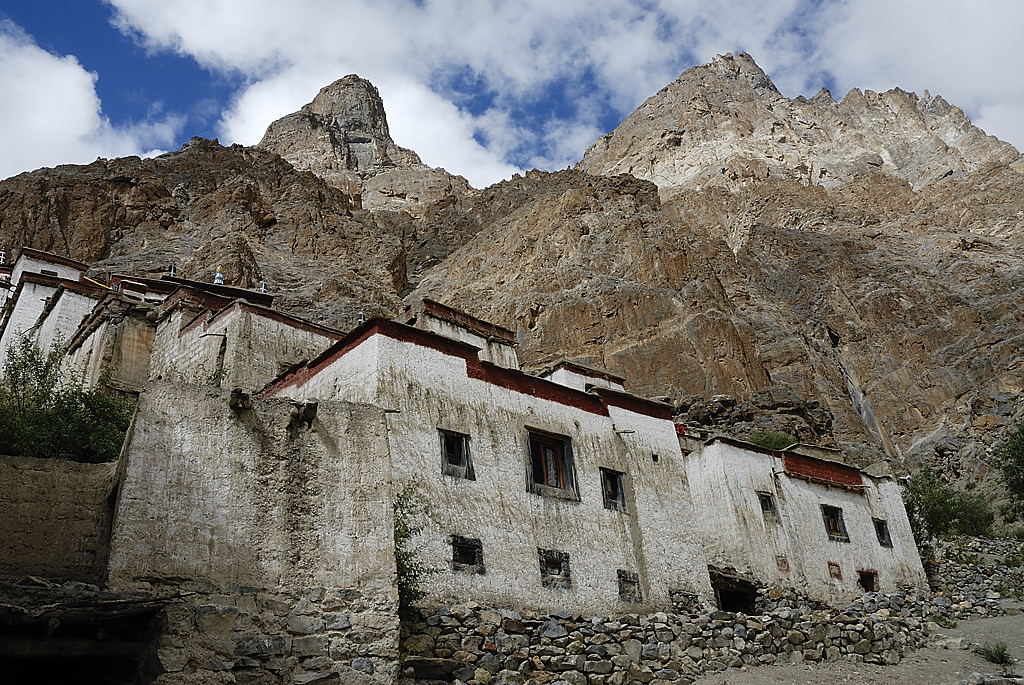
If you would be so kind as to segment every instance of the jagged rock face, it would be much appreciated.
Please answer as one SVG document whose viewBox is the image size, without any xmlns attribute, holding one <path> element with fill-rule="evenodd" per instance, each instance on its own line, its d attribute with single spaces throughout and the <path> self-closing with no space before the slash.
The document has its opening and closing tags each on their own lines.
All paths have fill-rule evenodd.
<svg viewBox="0 0 1024 685">
<path fill-rule="evenodd" d="M 255 148 L 223 147 L 213 141 L 194 139 L 180 151 L 152 159 L 128 158 L 98 161 L 86 166 L 64 166 L 22 174 L 0 182 L 0 242 L 14 249 L 24 246 L 56 252 L 94 265 L 93 274 L 120 273 L 158 277 L 173 263 L 181 277 L 211 281 L 217 267 L 223 265 L 228 284 L 252 288 L 264 279 L 285 310 L 336 325 L 354 322 L 358 311 L 393 312 L 401 306 L 396 294 L 405 287 L 405 249 L 401 240 L 403 229 L 393 225 L 393 218 L 353 212 L 355 200 L 308 173 L 300 173 L 276 155 Z"/>
<path fill-rule="evenodd" d="M 948 104 L 943 98 L 925 93 L 924 98 L 895 88 L 883 93 L 853 89 L 837 104 L 825 88 L 811 99 L 784 97 L 748 54 L 718 56 L 709 64 L 692 68 L 648 100 L 612 132 L 600 138 L 585 154 L 577 168 L 594 174 L 611 175 L 626 173 L 655 182 L 665 198 L 684 188 L 699 189 L 710 186 L 738 189 L 757 181 L 791 179 L 828 188 L 880 171 L 907 181 L 916 190 L 936 182 L 999 165 L 1024 164 L 1016 149 L 974 127 L 961 110 Z"/>
<path fill-rule="evenodd" d="M 864 463 L 882 455 L 914 465 L 929 462 L 962 479 L 985 473 L 987 451 L 1024 412 L 1020 397 L 1024 378 L 1024 188 L 1014 148 L 984 135 L 942 100 L 894 91 L 879 95 L 854 91 L 839 105 L 824 95 L 807 101 L 783 99 L 748 56 L 725 57 L 686 73 L 587 153 L 580 170 L 528 174 L 480 191 L 464 191 L 451 177 L 396 163 L 385 139 L 365 166 L 356 149 L 323 153 L 337 167 L 354 174 L 368 210 L 357 210 L 354 197 L 264 150 L 196 141 L 177 153 L 152 160 L 125 159 L 33 172 L 0 182 L 0 240 L 10 248 L 26 245 L 100 263 L 99 270 L 155 274 L 174 261 L 185 277 L 210 278 L 219 264 L 238 286 L 267 280 L 286 311 L 348 330 L 358 310 L 398 314 L 402 295 L 427 295 L 518 332 L 521 359 L 532 368 L 563 356 L 625 375 L 633 392 L 672 400 L 685 417 L 737 431 L 784 430 L 805 441 L 837 445 Z M 326 129 L 352 93 L 291 116 Z M 387 137 L 381 105 L 351 105 L 364 118 L 351 129 Z"/>
<path fill-rule="evenodd" d="M 450 194 L 469 192 L 469 186 L 465 179 L 424 165 L 415 152 L 398 146 L 391 138 L 382 101 L 377 90 L 370 82 L 355 75 L 349 75 L 321 89 L 313 101 L 301 109 L 272 123 L 257 147 L 279 154 L 300 170 L 310 171 L 332 185 L 350 194 L 362 194 L 364 205 L 373 209 L 404 210 L 416 214 L 426 205 Z"/>
</svg>

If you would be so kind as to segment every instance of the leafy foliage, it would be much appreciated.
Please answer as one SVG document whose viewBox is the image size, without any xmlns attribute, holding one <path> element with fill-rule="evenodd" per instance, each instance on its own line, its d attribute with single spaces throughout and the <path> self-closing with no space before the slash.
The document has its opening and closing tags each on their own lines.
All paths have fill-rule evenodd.
<svg viewBox="0 0 1024 685">
<path fill-rule="evenodd" d="M 748 442 L 767 449 L 778 450 L 784 449 L 794 444 L 798 441 L 788 434 L 783 432 L 763 431 L 758 431 L 750 434 L 748 438 Z"/>
<path fill-rule="evenodd" d="M 995 462 L 1000 471 L 1001 479 L 1005 485 L 1009 502 L 1002 511 L 1008 520 L 1016 520 L 1024 517 L 1024 422 L 1017 424 L 1015 429 L 1010 432 L 1005 441 L 998 445 L 994 453 Z"/>
<path fill-rule="evenodd" d="M 45 354 L 30 339 L 22 338 L 8 348 L 4 377 L 0 382 L 0 454 L 61 459 L 94 463 L 117 460 L 132 416 L 132 402 L 98 390 L 85 390 L 78 381 L 61 382 L 60 353 L 55 349 Z"/>
<path fill-rule="evenodd" d="M 910 478 L 903 487 L 903 498 L 917 544 L 922 545 L 935 538 L 953 533 L 971 535 L 982 535 L 988 531 L 994 519 L 991 509 L 982 495 L 958 492 L 951 487 L 933 470 L 925 468 Z"/>
<path fill-rule="evenodd" d="M 991 663 L 999 665 L 1011 665 L 1014 661 L 1009 651 L 1007 644 L 1003 642 L 997 642 L 993 644 L 986 643 L 975 650 L 978 654 Z"/>
<path fill-rule="evenodd" d="M 419 492 L 419 483 L 414 481 L 408 484 L 394 498 L 394 540 L 400 613 L 407 614 L 417 602 L 425 596 L 420 584 L 426 577 L 438 572 L 423 563 L 419 558 L 419 549 L 411 546 L 413 539 L 423 528 L 415 522 L 425 509 L 422 496 Z"/>
</svg>

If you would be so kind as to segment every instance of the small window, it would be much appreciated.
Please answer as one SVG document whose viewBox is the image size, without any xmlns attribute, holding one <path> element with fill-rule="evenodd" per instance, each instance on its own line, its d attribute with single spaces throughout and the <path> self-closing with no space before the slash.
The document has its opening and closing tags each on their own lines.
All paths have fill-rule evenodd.
<svg viewBox="0 0 1024 685">
<path fill-rule="evenodd" d="M 876 535 L 880 545 L 889 548 L 893 547 L 888 527 L 887 521 L 880 519 L 873 519 Z"/>
<path fill-rule="evenodd" d="M 873 592 L 878 590 L 878 575 L 877 571 L 871 570 L 858 570 L 858 583 L 865 592 Z"/>
<path fill-rule="evenodd" d="M 566 437 L 533 430 L 529 430 L 529 449 L 530 453 L 528 486 L 532 493 L 578 500 L 572 454 L 571 441 Z"/>
<path fill-rule="evenodd" d="M 623 485 L 623 473 L 616 471 L 602 468 L 600 470 L 604 508 L 623 511 L 625 510 L 625 499 Z"/>
<path fill-rule="evenodd" d="M 828 561 L 827 564 L 829 578 L 834 580 L 841 581 L 842 579 L 842 573 L 840 564 L 836 562 Z"/>
<path fill-rule="evenodd" d="M 439 428 L 441 449 L 443 458 L 442 468 L 443 474 L 475 481 L 475 475 L 470 457 L 469 442 L 469 436 L 464 434 Z"/>
<path fill-rule="evenodd" d="M 58 274 L 55 270 L 41 269 L 40 270 L 39 274 L 47 276 L 56 277 L 58 276 Z"/>
<path fill-rule="evenodd" d="M 619 593 L 620 599 L 627 602 L 636 603 L 642 602 L 642 592 L 640 587 L 638 574 L 621 569 L 617 569 L 617 574 Z"/>
<path fill-rule="evenodd" d="M 822 513 L 826 531 L 830 541 L 851 542 L 846 531 L 841 508 L 825 505 L 821 505 Z"/>
<path fill-rule="evenodd" d="M 569 565 L 569 556 L 567 552 L 538 548 L 538 555 L 542 585 L 545 587 L 566 589 L 572 586 Z"/>
<path fill-rule="evenodd" d="M 777 523 L 780 521 L 774 497 L 772 494 L 764 492 L 757 492 L 758 497 L 761 510 L 765 521 L 772 523 Z"/>
<path fill-rule="evenodd" d="M 782 572 L 787 573 L 790 571 L 790 564 L 787 556 L 783 555 L 776 555 L 776 561 L 777 569 Z"/>
<path fill-rule="evenodd" d="M 452 534 L 452 567 L 455 572 L 463 571 L 480 574 L 485 573 L 481 540 L 476 538 L 468 538 Z"/>
</svg>

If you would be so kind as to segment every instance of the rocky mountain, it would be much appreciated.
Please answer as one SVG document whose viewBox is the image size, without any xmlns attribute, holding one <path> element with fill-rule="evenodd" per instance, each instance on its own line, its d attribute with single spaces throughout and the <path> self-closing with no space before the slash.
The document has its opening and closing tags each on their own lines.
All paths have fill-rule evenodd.
<svg viewBox="0 0 1024 685">
<path fill-rule="evenodd" d="M 390 135 L 382 101 L 377 90 L 370 82 L 355 75 L 349 75 L 321 89 L 313 100 L 298 111 L 272 123 L 257 147 L 279 154 L 297 169 L 311 171 L 331 185 L 347 193 L 361 196 L 363 207 L 379 210 L 403 210 L 416 215 L 427 205 L 451 194 L 469 192 L 470 186 L 464 178 L 424 165 L 416 153 L 395 144 Z"/>
<path fill-rule="evenodd" d="M 933 464 L 962 480 L 985 474 L 987 451 L 1024 412 L 1019 398 L 1024 377 L 1024 194 L 1021 156 L 1011 146 L 986 135 L 938 96 L 853 91 L 837 104 L 826 91 L 810 99 L 785 99 L 748 55 L 726 55 L 684 73 L 589 150 L 575 170 L 529 173 L 478 191 L 443 170 L 432 170 L 390 139 L 382 102 L 371 84 L 351 75 L 327 87 L 301 111 L 273 123 L 260 145 L 249 149 L 196 139 L 179 151 L 149 160 L 130 158 L 35 171 L 0 182 L 0 240 L 10 248 L 26 245 L 96 263 L 95 276 L 116 272 L 159 274 L 172 261 L 186 278 L 211 278 L 218 264 L 236 286 L 267 280 L 284 310 L 344 329 L 354 326 L 356 312 L 399 314 L 403 298 L 431 296 L 516 331 L 524 364 L 533 369 L 561 356 L 623 374 L 634 392 L 673 401 L 682 418 L 743 434 L 756 429 L 785 430 L 803 440 L 836 445 L 862 464 L 883 457 L 899 465 Z"/>
</svg>

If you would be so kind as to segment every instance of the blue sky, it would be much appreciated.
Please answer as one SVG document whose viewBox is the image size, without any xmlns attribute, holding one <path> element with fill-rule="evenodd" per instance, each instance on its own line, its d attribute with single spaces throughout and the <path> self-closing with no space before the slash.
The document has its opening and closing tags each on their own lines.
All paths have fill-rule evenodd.
<svg viewBox="0 0 1024 685">
<path fill-rule="evenodd" d="M 308 103 L 320 87 L 351 72 L 369 79 L 381 90 L 395 142 L 416 151 L 428 163 L 465 176 L 479 188 L 527 168 L 561 169 L 577 161 L 588 146 L 685 69 L 727 52 L 748 51 L 787 96 L 811 95 L 825 85 L 839 98 L 850 88 L 928 90 L 962 107 L 979 127 L 1024 148 L 1024 81 L 1019 74 L 1019 30 L 1024 24 L 1024 2 L 1013 0 L 819 0 L 607 0 L 597 3 L 586 0 L 344 0 L 0 0 L 0 178 L 44 166 L 176 149 L 193 136 L 216 137 L 223 143 L 256 144 L 271 121 Z"/>
</svg>

